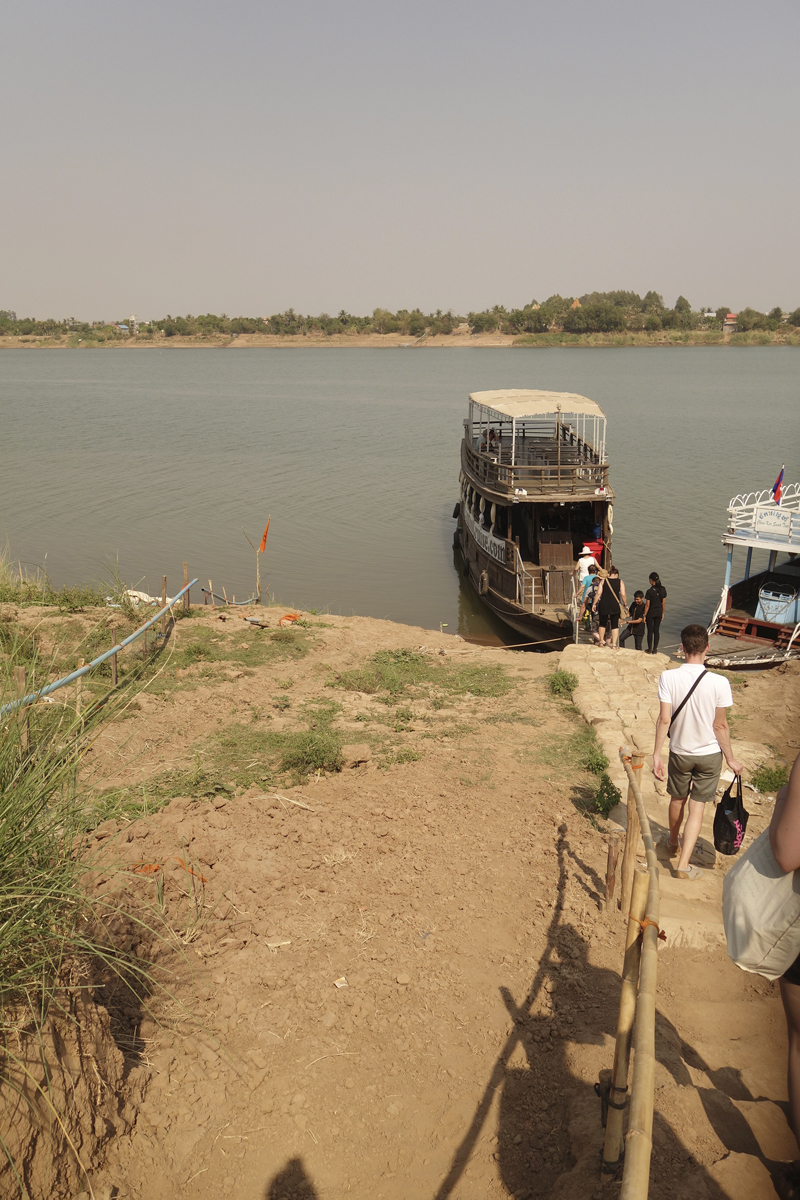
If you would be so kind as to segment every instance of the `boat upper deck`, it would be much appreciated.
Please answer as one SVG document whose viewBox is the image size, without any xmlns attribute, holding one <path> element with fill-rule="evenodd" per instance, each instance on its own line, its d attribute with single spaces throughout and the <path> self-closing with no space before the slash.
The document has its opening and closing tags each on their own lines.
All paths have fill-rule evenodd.
<svg viewBox="0 0 800 1200">
<path fill-rule="evenodd" d="M 523 390 L 472 393 L 462 449 L 462 465 L 466 473 L 499 499 L 526 497 L 569 498 L 599 496 L 612 498 L 608 484 L 608 466 L 605 443 L 606 417 L 595 402 L 576 394 Z"/>
<path fill-rule="evenodd" d="M 732 499 L 728 507 L 728 527 L 722 539 L 727 546 L 741 546 L 800 553 L 800 484 L 796 483 L 784 487 L 780 506 L 773 502 L 770 489 L 738 495 Z"/>
</svg>

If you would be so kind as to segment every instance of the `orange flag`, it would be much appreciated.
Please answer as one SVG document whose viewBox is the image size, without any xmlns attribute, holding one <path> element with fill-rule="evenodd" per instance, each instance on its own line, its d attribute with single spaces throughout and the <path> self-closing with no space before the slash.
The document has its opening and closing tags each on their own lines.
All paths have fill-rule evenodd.
<svg viewBox="0 0 800 1200">
<path fill-rule="evenodd" d="M 259 549 L 262 554 L 265 552 L 266 545 L 269 526 L 270 522 L 270 518 L 268 518 L 267 524 L 263 533 Z"/>
</svg>

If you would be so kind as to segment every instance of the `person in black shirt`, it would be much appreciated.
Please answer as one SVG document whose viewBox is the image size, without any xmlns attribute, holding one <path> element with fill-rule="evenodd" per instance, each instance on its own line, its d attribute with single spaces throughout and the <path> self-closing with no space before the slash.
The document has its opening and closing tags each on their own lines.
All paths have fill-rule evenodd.
<svg viewBox="0 0 800 1200">
<path fill-rule="evenodd" d="M 624 646 L 627 639 L 633 635 L 635 649 L 641 652 L 645 628 L 645 599 L 642 590 L 637 590 L 634 595 L 634 599 L 629 611 L 628 624 L 620 636 L 620 645 Z"/>
<path fill-rule="evenodd" d="M 663 586 L 657 573 L 651 573 L 649 577 L 650 587 L 645 594 L 645 610 L 644 614 L 647 632 L 647 652 L 653 654 L 657 653 L 659 640 L 660 627 L 665 611 L 665 603 L 667 592 Z"/>
</svg>

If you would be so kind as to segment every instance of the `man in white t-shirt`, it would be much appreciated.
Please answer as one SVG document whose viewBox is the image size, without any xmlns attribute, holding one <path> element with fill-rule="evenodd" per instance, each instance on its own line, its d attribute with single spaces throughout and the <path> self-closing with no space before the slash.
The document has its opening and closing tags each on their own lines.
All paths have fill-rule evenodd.
<svg viewBox="0 0 800 1200">
<path fill-rule="evenodd" d="M 724 757 L 733 773 L 740 774 L 744 767 L 733 756 L 726 710 L 733 702 L 730 684 L 723 676 L 707 671 L 704 665 L 709 643 L 707 631 L 702 625 L 690 624 L 681 631 L 681 640 L 685 656 L 685 663 L 677 669 L 661 672 L 658 689 L 660 711 L 656 726 L 652 771 L 659 780 L 666 778 L 660 750 L 668 733 L 670 738 L 667 790 L 670 797 L 668 850 L 673 854 L 680 852 L 675 874 L 681 879 L 696 879 L 704 873 L 689 863 L 702 826 L 705 804 L 714 800 Z M 688 815 L 682 839 L 679 835 L 688 797 L 689 803 Z"/>
</svg>

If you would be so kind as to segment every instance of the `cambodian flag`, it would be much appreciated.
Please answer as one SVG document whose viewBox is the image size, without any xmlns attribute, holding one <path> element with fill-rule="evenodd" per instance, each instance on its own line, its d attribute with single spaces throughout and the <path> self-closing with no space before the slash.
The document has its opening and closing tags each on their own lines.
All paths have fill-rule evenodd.
<svg viewBox="0 0 800 1200">
<path fill-rule="evenodd" d="M 780 505 L 782 493 L 782 487 L 784 475 L 785 465 L 784 463 L 777 479 L 771 490 L 771 494 L 777 506 Z"/>
</svg>

